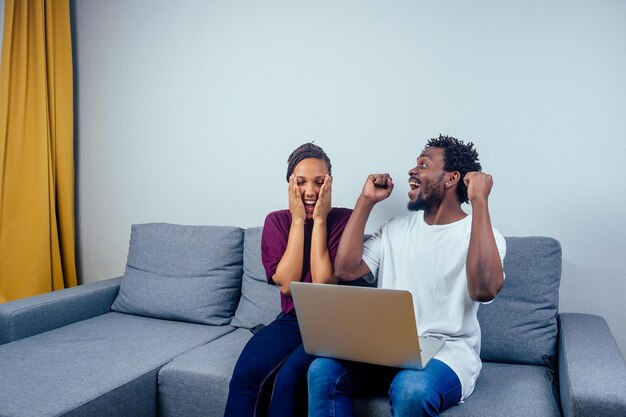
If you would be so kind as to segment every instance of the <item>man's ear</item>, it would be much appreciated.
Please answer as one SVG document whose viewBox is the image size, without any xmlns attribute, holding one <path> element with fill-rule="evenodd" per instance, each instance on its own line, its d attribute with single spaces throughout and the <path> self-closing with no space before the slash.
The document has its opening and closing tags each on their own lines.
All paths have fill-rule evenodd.
<svg viewBox="0 0 626 417">
<path fill-rule="evenodd" d="M 456 184 L 460 181 L 461 177 L 461 176 L 460 172 L 456 171 L 451 172 L 447 173 L 446 188 L 452 188 L 456 187 Z"/>
</svg>

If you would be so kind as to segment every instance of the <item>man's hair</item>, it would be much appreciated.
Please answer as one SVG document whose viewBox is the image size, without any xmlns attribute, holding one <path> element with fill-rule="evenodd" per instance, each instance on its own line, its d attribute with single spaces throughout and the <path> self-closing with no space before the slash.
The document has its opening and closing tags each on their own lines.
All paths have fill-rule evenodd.
<svg viewBox="0 0 626 417">
<path fill-rule="evenodd" d="M 287 161 L 288 165 L 286 178 L 288 182 L 293 172 L 294 169 L 298 163 L 305 159 L 312 158 L 322 160 L 326 162 L 328 169 L 328 174 L 331 175 L 331 162 L 329 158 L 322 148 L 310 142 L 302 145 L 295 149 L 289 156 Z"/>
<path fill-rule="evenodd" d="M 446 136 L 440 134 L 438 138 L 433 138 L 428 141 L 424 148 L 435 147 L 444 149 L 444 170 L 450 172 L 457 171 L 462 175 L 457 185 L 456 191 L 457 197 L 461 203 L 468 203 L 467 187 L 464 182 L 464 177 L 468 172 L 481 171 L 482 167 L 478 159 L 478 153 L 471 141 L 466 144 L 462 141 L 451 136 Z"/>
</svg>

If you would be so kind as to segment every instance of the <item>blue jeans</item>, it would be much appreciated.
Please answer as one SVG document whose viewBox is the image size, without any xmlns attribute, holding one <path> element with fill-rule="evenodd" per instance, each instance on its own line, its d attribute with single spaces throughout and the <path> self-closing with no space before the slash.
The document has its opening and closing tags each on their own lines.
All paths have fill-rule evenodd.
<svg viewBox="0 0 626 417">
<path fill-rule="evenodd" d="M 408 370 L 318 357 L 311 365 L 308 374 L 309 396 L 309 417 L 317 417 L 354 416 L 352 405 L 352 396 L 356 394 L 367 395 L 383 395 L 387 390 L 393 417 L 438 416 L 441 411 L 458 403 L 461 398 L 462 390 L 460 381 L 456 374 L 443 362 L 434 359 L 422 370 Z"/>
<path fill-rule="evenodd" d="M 242 417 L 267 415 L 271 417 L 294 417 L 305 416 L 307 412 L 307 391 L 306 378 L 308 367 L 315 358 L 304 351 L 296 315 L 282 314 L 275 320 L 252 337 L 245 346 L 235 366 L 230 383 L 229 392 L 226 406 L 225 417 Z M 263 392 L 267 389 L 271 395 L 268 409 Z"/>
</svg>

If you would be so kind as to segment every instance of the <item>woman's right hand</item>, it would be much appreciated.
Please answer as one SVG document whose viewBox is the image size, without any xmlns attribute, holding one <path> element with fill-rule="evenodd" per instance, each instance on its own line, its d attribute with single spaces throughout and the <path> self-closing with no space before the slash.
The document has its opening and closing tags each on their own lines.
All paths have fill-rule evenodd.
<svg viewBox="0 0 626 417">
<path fill-rule="evenodd" d="M 303 222 L 306 220 L 306 214 L 303 203 L 299 188 L 297 182 L 297 178 L 293 175 L 291 175 L 289 181 L 289 208 L 292 218 L 292 222 L 299 220 Z"/>
</svg>

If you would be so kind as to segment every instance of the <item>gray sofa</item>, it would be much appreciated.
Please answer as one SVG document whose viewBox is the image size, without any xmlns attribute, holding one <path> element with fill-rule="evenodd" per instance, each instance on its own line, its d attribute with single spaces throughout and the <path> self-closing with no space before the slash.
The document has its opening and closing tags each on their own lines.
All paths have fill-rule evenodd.
<svg viewBox="0 0 626 417">
<path fill-rule="evenodd" d="M 66 416 L 156 416 L 169 417 L 222 416 L 230 378 L 237 356 L 252 335 L 249 329 L 256 324 L 270 322 L 279 313 L 279 296 L 277 288 L 266 284 L 260 257 L 261 228 L 242 229 L 234 227 L 206 226 L 184 226 L 156 223 L 133 226 L 127 265 L 124 276 L 12 302 L 0 304 L 0 417 Z M 626 416 L 626 364 L 603 318 L 586 314 L 559 314 L 557 308 L 561 266 L 561 248 L 555 239 L 540 237 L 507 237 L 506 285 L 494 302 L 480 307 L 483 369 L 474 392 L 465 402 L 444 412 L 442 416 Z M 385 398 L 354 398 L 358 416 L 390 416 L 390 411 Z"/>
</svg>

